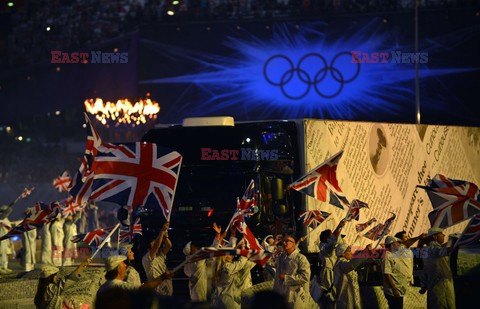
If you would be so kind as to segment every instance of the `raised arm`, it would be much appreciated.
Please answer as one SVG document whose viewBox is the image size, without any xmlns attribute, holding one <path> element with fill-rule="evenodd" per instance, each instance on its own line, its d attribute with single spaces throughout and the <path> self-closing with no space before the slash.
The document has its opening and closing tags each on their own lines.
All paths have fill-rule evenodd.
<svg viewBox="0 0 480 309">
<path fill-rule="evenodd" d="M 162 244 L 165 233 L 168 229 L 169 225 L 169 222 L 166 222 L 163 226 L 153 245 L 149 253 L 151 259 L 154 259 L 156 256 L 161 245 Z"/>
<path fill-rule="evenodd" d="M 345 225 L 346 221 L 345 219 L 342 219 L 339 223 L 338 225 L 332 234 L 337 238 L 340 236 L 341 231 Z"/>
<path fill-rule="evenodd" d="M 85 267 L 89 265 L 93 260 L 92 258 L 89 258 L 83 262 L 72 272 L 71 276 L 73 276 L 78 277 L 82 271 L 83 271 Z"/>
<path fill-rule="evenodd" d="M 160 276 L 153 279 L 144 283 L 144 284 L 140 286 L 140 289 L 154 289 L 164 281 L 173 277 L 173 273 L 169 270 L 168 270 Z"/>
<path fill-rule="evenodd" d="M 414 243 L 421 239 L 425 238 L 427 235 L 424 233 L 416 237 L 414 237 L 409 239 L 404 242 L 403 241 L 403 246 L 404 244 L 406 248 L 410 248 Z"/>
<path fill-rule="evenodd" d="M 164 238 L 165 244 L 162 250 L 163 255 L 165 255 L 166 256 L 172 247 L 172 243 L 169 237 L 168 230 L 166 233 L 165 231 Z"/>
</svg>

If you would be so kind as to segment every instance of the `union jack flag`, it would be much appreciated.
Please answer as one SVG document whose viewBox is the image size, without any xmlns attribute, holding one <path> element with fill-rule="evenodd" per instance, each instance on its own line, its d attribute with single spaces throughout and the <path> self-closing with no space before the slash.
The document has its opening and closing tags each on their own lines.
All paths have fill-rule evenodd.
<svg viewBox="0 0 480 309">
<path fill-rule="evenodd" d="M 65 217 L 71 215 L 73 216 L 76 212 L 80 211 L 83 209 L 82 205 L 77 204 L 74 198 L 70 196 L 70 197 L 63 201 L 65 206 L 65 207 L 62 208 L 62 215 Z"/>
<path fill-rule="evenodd" d="M 245 222 L 242 222 L 240 226 L 236 228 L 243 234 L 243 235 L 247 244 L 250 249 L 258 250 L 262 249 L 262 248 L 259 242 L 256 238 L 252 231 L 250 230 Z"/>
<path fill-rule="evenodd" d="M 68 191 L 68 188 L 71 182 L 71 179 L 68 173 L 68 171 L 64 171 L 62 175 L 57 177 L 53 180 L 53 186 L 60 192 Z"/>
<path fill-rule="evenodd" d="M 458 197 L 451 195 L 444 194 L 436 192 L 434 194 L 436 195 L 438 200 L 443 199 L 446 206 L 436 209 L 429 213 L 429 219 L 432 227 L 437 227 L 446 228 L 461 222 L 470 218 L 480 213 L 480 201 L 476 201 L 471 199 L 467 197 Z"/>
<path fill-rule="evenodd" d="M 301 214 L 298 220 L 303 219 L 303 223 L 308 227 L 310 227 L 314 229 L 323 222 L 330 216 L 330 213 L 325 212 L 317 210 L 309 210 L 311 211 L 306 211 Z"/>
<path fill-rule="evenodd" d="M 421 188 L 426 189 L 428 194 L 433 191 L 447 194 L 452 195 L 461 196 L 465 196 L 473 199 L 477 199 L 479 194 L 479 189 L 477 185 L 471 182 L 466 181 L 462 180 L 456 180 L 448 178 L 441 174 L 437 174 L 428 182 L 427 187 L 417 186 Z M 432 204 L 434 208 L 440 207 L 443 205 L 438 203 Z"/>
<path fill-rule="evenodd" d="M 91 173 L 91 168 L 95 155 L 97 154 L 102 142 L 100 137 L 90 121 L 89 117 L 85 114 L 84 114 L 87 125 L 87 139 L 85 151 L 82 160 L 80 167 L 69 186 L 69 192 L 74 198 L 77 204 L 82 204 L 87 203 L 91 193 L 91 185 L 93 181 L 93 176 Z"/>
<path fill-rule="evenodd" d="M 24 188 L 24 189 L 21 194 L 17 197 L 14 203 L 14 204 L 20 200 L 20 199 L 28 197 L 33 191 L 36 188 L 34 187 L 29 188 L 31 189 L 27 188 Z"/>
<path fill-rule="evenodd" d="M 86 243 L 90 246 L 92 245 L 98 247 L 102 242 L 115 227 L 116 226 L 111 226 L 113 227 L 109 227 L 102 229 L 98 229 L 90 232 L 86 234 L 80 234 L 73 236 L 70 240 L 75 243 L 82 242 Z"/>
<path fill-rule="evenodd" d="M 478 186 L 470 182 L 459 180 L 453 180 L 438 174 L 431 180 L 430 180 L 427 187 L 419 186 L 418 187 L 425 189 L 428 194 L 434 210 L 429 213 L 429 219 L 432 227 L 437 227 L 446 228 L 468 219 L 480 213 L 480 196 Z"/>
<path fill-rule="evenodd" d="M 133 238 L 135 234 L 142 235 L 142 224 L 140 224 L 140 218 L 137 218 L 133 224 L 131 225 L 126 229 L 121 229 L 120 232 L 120 242 L 126 242 L 131 243 L 133 242 Z"/>
<path fill-rule="evenodd" d="M 1 237 L 0 236 L 0 241 L 23 233 L 30 230 L 35 229 L 49 223 L 54 220 L 57 215 L 59 211 L 58 205 L 57 203 L 53 203 L 49 205 L 42 203 L 38 202 L 32 207 L 27 210 L 27 215 L 25 219 L 20 223 L 12 228 L 8 233 Z"/>
<path fill-rule="evenodd" d="M 88 118 L 89 128 L 87 142 L 87 146 L 82 164 L 77 174 L 75 182 L 69 192 L 78 200 L 92 199 L 98 201 L 102 200 L 135 207 L 139 206 L 156 205 L 160 206 L 165 218 L 169 219 L 172 203 L 182 159 L 179 153 L 155 144 L 142 142 L 123 144 L 101 143 Z"/>
<path fill-rule="evenodd" d="M 169 219 L 171 209 L 181 163 L 182 157 L 179 153 L 152 143 L 137 143 L 115 145 L 111 144 L 103 144 L 92 164 L 93 181 L 92 185 L 91 200 L 101 200 L 114 202 L 123 205 L 141 206 L 150 205 L 159 205 L 166 219 Z"/>
<path fill-rule="evenodd" d="M 244 219 L 249 217 L 258 212 L 258 208 L 254 191 L 254 180 L 252 179 L 243 195 L 240 201 L 237 197 L 237 207 L 235 212 L 228 226 L 236 225 L 239 229 Z"/>
<path fill-rule="evenodd" d="M 354 220 L 358 221 L 359 219 L 360 208 L 368 208 L 368 204 L 357 199 L 354 199 L 350 205 L 348 209 L 347 214 L 345 218 L 347 222 L 348 222 L 354 219 Z"/>
<path fill-rule="evenodd" d="M 243 195 L 241 200 L 237 201 L 237 209 L 244 211 L 245 215 L 246 216 L 250 216 L 258 212 L 257 203 L 254 190 L 255 186 L 254 184 L 254 180 L 252 179 Z"/>
<path fill-rule="evenodd" d="M 198 261 L 204 259 L 223 256 L 230 255 L 238 255 L 246 257 L 250 260 L 262 266 L 264 266 L 272 254 L 268 251 L 261 249 L 243 249 L 223 248 L 207 247 L 203 247 L 200 253 L 193 258 L 192 261 Z"/>
<path fill-rule="evenodd" d="M 468 224 L 460 237 L 457 241 L 455 245 L 456 246 L 464 246 L 477 242 L 480 238 L 480 215 L 476 215 L 476 216 L 472 218 Z"/>
<path fill-rule="evenodd" d="M 369 226 L 373 223 L 377 221 L 375 220 L 377 219 L 374 218 L 370 219 L 370 220 L 366 222 L 361 224 L 358 224 L 354 227 L 356 228 L 356 232 L 359 233 L 366 229 Z"/>
<path fill-rule="evenodd" d="M 339 161 L 343 154 L 343 149 L 307 174 L 290 185 L 295 190 L 311 196 L 321 201 L 329 203 L 344 210 L 344 206 L 348 207 L 349 203 L 347 199 L 343 194 L 336 177 L 336 172 Z"/>
<path fill-rule="evenodd" d="M 390 233 L 390 228 L 393 222 L 393 221 L 396 217 L 396 215 L 392 213 L 392 217 L 386 220 L 384 224 L 379 224 L 363 235 L 365 237 L 372 240 L 376 240 Z"/>
</svg>

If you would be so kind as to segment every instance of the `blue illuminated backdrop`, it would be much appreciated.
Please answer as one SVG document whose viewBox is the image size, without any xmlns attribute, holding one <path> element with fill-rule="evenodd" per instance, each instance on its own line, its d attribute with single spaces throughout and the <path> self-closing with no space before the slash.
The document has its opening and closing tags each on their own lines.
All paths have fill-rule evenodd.
<svg viewBox="0 0 480 309">
<path fill-rule="evenodd" d="M 159 95 L 172 100 L 169 117 L 178 120 L 187 116 L 229 114 L 244 120 L 283 118 L 301 118 L 310 117 L 336 119 L 414 122 L 414 84 L 415 72 L 413 63 L 376 63 L 352 63 L 351 51 L 360 51 L 369 54 L 396 51 L 407 53 L 413 52 L 413 32 L 396 25 L 385 27 L 382 18 L 370 18 L 367 22 L 333 28 L 327 22 L 293 23 L 277 23 L 272 25 L 268 35 L 252 28 L 229 32 L 224 30 L 214 35 L 205 35 L 202 39 L 206 45 L 179 43 L 178 45 L 161 43 L 145 39 L 140 42 L 160 58 L 166 59 L 157 74 L 150 72 L 140 83 L 151 89 L 157 89 Z M 431 98 L 429 93 L 422 92 L 421 102 L 423 110 L 448 109 L 448 101 L 459 100 L 449 87 L 441 82 L 444 77 L 453 75 L 457 78 L 474 75 L 478 76 L 479 64 L 458 59 L 449 63 L 443 62 L 444 53 L 455 44 L 461 45 L 480 33 L 478 26 L 437 35 L 421 42 L 421 52 L 428 53 L 428 63 L 420 63 L 420 78 L 422 87 L 436 80 L 434 94 L 445 92 L 447 96 L 439 100 Z M 194 36 L 190 30 L 188 37 Z"/>
</svg>

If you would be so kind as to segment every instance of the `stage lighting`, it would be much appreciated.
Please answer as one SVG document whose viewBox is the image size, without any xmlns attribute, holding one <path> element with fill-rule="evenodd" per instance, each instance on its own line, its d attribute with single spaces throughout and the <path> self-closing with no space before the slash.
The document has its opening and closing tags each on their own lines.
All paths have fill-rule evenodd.
<svg viewBox="0 0 480 309">
<path fill-rule="evenodd" d="M 179 3 L 180 2 L 176 0 L 171 3 L 174 5 L 178 5 Z"/>
<path fill-rule="evenodd" d="M 174 14 L 175 13 L 171 10 L 168 10 L 167 13 L 169 16 L 173 16 Z"/>
<path fill-rule="evenodd" d="M 14 5 L 14 3 L 12 2 L 8 2 L 7 5 L 9 7 L 13 7 Z"/>
<path fill-rule="evenodd" d="M 46 29 L 46 31 L 50 31 L 51 29 L 51 27 L 47 26 Z"/>
</svg>

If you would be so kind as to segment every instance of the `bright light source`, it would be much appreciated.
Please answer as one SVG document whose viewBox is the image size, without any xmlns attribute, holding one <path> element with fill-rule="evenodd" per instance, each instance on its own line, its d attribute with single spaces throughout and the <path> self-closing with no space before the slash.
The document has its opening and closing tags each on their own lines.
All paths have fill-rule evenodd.
<svg viewBox="0 0 480 309">
<path fill-rule="evenodd" d="M 248 143 L 252 140 L 250 138 L 246 138 L 246 142 Z"/>
<path fill-rule="evenodd" d="M 174 14 L 175 13 L 171 10 L 168 10 L 167 13 L 169 16 L 173 16 Z"/>
<path fill-rule="evenodd" d="M 8 2 L 7 5 L 9 7 L 13 7 L 14 5 L 14 3 L 12 2 Z"/>
<path fill-rule="evenodd" d="M 56 71 L 59 72 L 61 71 L 61 68 L 60 67 L 56 67 Z"/>
<path fill-rule="evenodd" d="M 174 5 L 178 5 L 180 2 L 176 0 L 171 3 Z"/>
<path fill-rule="evenodd" d="M 22 135 L 21 137 L 20 135 L 17 139 L 20 141 L 24 140 L 23 139 Z"/>
<path fill-rule="evenodd" d="M 59 116 L 61 113 L 61 111 L 56 111 L 55 114 L 57 116 Z"/>
<path fill-rule="evenodd" d="M 83 124 L 82 127 L 85 128 L 88 126 L 85 124 Z"/>
<path fill-rule="evenodd" d="M 11 133 L 12 129 L 10 126 L 7 126 L 6 128 L 6 132 L 9 133 Z"/>
<path fill-rule="evenodd" d="M 118 52 L 118 48 L 114 48 L 113 52 L 116 53 Z"/>
<path fill-rule="evenodd" d="M 52 28 L 48 26 L 47 28 L 46 26 L 46 31 L 50 31 L 51 29 Z"/>
<path fill-rule="evenodd" d="M 26 142 L 31 142 L 31 138 L 29 137 L 27 137 L 26 140 Z"/>
</svg>

